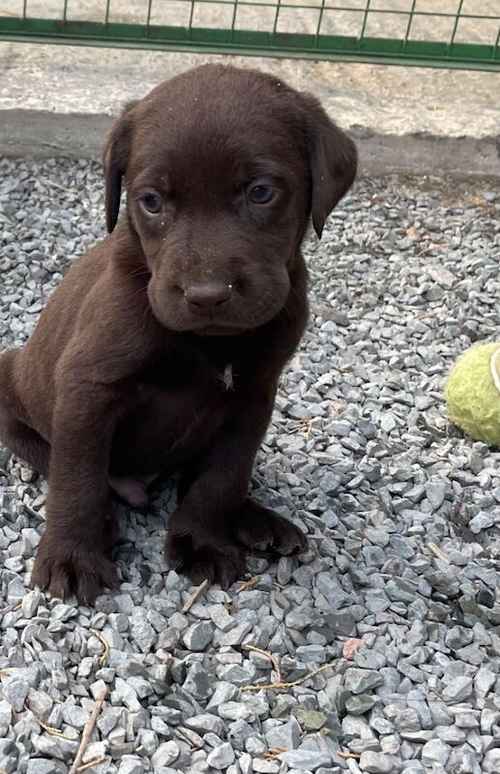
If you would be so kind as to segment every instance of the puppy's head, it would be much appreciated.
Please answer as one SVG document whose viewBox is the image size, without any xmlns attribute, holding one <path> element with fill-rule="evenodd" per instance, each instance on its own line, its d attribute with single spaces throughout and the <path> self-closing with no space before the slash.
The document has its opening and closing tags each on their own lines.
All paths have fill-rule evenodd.
<svg viewBox="0 0 500 774">
<path fill-rule="evenodd" d="M 357 156 L 354 144 L 327 116 L 314 97 L 296 92 L 277 79 L 261 73 L 220 66 L 203 66 L 163 83 L 141 101 L 126 109 L 111 131 L 105 153 L 107 226 L 112 232 L 119 213 L 122 179 L 127 187 L 128 226 L 137 234 L 150 275 L 148 294 L 154 315 L 168 329 L 206 334 L 234 334 L 264 325 L 281 311 L 290 291 L 290 277 L 310 216 L 319 237 L 328 214 L 347 191 L 355 178 Z"/>
</svg>

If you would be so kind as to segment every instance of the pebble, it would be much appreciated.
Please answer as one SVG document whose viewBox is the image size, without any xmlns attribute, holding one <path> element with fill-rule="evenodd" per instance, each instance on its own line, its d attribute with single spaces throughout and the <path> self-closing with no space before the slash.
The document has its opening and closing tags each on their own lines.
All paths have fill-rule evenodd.
<svg viewBox="0 0 500 774">
<path fill-rule="evenodd" d="M 292 715 L 287 722 L 273 727 L 266 732 L 266 740 L 270 749 L 276 749 L 281 748 L 286 750 L 298 748 L 302 734 L 302 729 L 297 719 Z M 295 710 L 298 712 L 299 708 Z"/>
<path fill-rule="evenodd" d="M 322 712 L 314 710 L 309 710 L 305 708 L 298 708 L 295 711 L 295 716 L 304 730 L 307 731 L 319 731 L 324 726 L 327 721 L 327 716 Z"/>
<path fill-rule="evenodd" d="M 11 679 L 7 678 L 2 684 L 4 698 L 8 701 L 14 711 L 18 713 L 22 712 L 30 688 L 29 683 L 21 679 Z"/>
<path fill-rule="evenodd" d="M 254 758 L 252 762 L 252 767 L 255 774 L 278 774 L 279 770 L 279 764 L 271 760 L 262 759 L 258 758 Z"/>
<path fill-rule="evenodd" d="M 496 774 L 500 769 L 500 748 L 495 748 L 487 751 L 484 756 L 482 764 L 482 771 L 483 771 L 489 774 Z"/>
<path fill-rule="evenodd" d="M 425 743 L 421 752 L 421 759 L 424 766 L 431 767 L 438 764 L 444 767 L 448 760 L 451 750 L 450 746 L 439 739 L 433 739 Z"/>
<path fill-rule="evenodd" d="M 155 770 L 159 770 L 163 767 L 168 767 L 176 761 L 180 754 L 180 749 L 178 745 L 175 741 L 168 741 L 161 744 L 151 758 L 151 762 Z"/>
<path fill-rule="evenodd" d="M 37 757 L 29 759 L 26 770 L 26 774 L 66 774 L 67 770 L 65 766 L 60 761 L 52 761 Z"/>
<path fill-rule="evenodd" d="M 481 531 L 492 527 L 495 522 L 495 516 L 494 512 L 479 511 L 471 520 L 469 523 L 469 529 L 475 534 L 479 534 Z"/>
<path fill-rule="evenodd" d="M 328 767 L 331 763 L 331 758 L 329 753 L 310 749 L 298 749 L 279 754 L 280 759 L 286 763 L 291 768 L 301 769 L 307 771 L 315 771 L 321 767 Z"/>
<path fill-rule="evenodd" d="M 188 728 L 192 729 L 201 734 L 204 734 L 208 732 L 212 732 L 219 736 L 222 736 L 225 726 L 223 720 L 215 715 L 207 713 L 194 716 L 186 719 L 185 724 Z"/>
<path fill-rule="evenodd" d="M 444 480 L 434 479 L 436 480 L 431 480 L 426 484 L 425 489 L 426 496 L 432 507 L 433 511 L 438 510 L 443 503 L 447 489 L 447 484 Z"/>
<path fill-rule="evenodd" d="M 118 770 L 118 774 L 145 774 L 146 771 L 144 763 L 142 759 L 136 756 L 132 755 L 124 755 L 121 760 L 120 765 Z"/>
<path fill-rule="evenodd" d="M 29 689 L 27 702 L 30 709 L 36 716 L 42 720 L 46 721 L 49 715 L 53 705 L 53 700 L 47 693 L 35 690 L 36 689 Z"/>
<path fill-rule="evenodd" d="M 360 757 L 359 763 L 361 770 L 370 774 L 393 774 L 398 765 L 396 760 L 391 756 L 383 753 L 379 753 L 367 750 L 362 753 Z"/>
<path fill-rule="evenodd" d="M 245 720 L 251 717 L 252 713 L 251 709 L 247 703 L 231 701 L 219 705 L 218 710 L 219 716 L 225 720 Z"/>
<path fill-rule="evenodd" d="M 458 675 L 445 687 L 442 693 L 442 696 L 445 702 L 450 703 L 458 703 L 468 698 L 472 692 L 473 686 L 473 679 L 465 675 Z"/>
<path fill-rule="evenodd" d="M 226 769 L 229 765 L 233 763 L 235 756 L 232 746 L 226 742 L 215 747 L 207 756 L 207 763 L 213 768 L 219 770 Z"/>
<path fill-rule="evenodd" d="M 347 670 L 345 674 L 345 686 L 348 691 L 354 694 L 362 694 L 377 687 L 383 683 L 383 678 L 379 673 L 371 670 L 360 669 L 352 667 Z"/>
<path fill-rule="evenodd" d="M 199 622 L 191 625 L 183 634 L 182 640 L 184 644 L 189 650 L 197 652 L 205 650 L 211 641 L 213 636 L 213 629 L 211 625 L 205 622 Z"/>
</svg>

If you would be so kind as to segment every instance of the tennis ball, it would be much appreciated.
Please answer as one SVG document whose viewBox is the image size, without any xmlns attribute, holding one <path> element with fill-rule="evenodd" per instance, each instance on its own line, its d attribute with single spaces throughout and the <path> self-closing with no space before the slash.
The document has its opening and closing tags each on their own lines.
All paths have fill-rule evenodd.
<svg viewBox="0 0 500 774">
<path fill-rule="evenodd" d="M 473 438 L 495 446 L 500 446 L 500 342 L 474 345 L 458 358 L 449 376 L 445 389 L 445 394 L 450 421 L 462 429 Z"/>
</svg>

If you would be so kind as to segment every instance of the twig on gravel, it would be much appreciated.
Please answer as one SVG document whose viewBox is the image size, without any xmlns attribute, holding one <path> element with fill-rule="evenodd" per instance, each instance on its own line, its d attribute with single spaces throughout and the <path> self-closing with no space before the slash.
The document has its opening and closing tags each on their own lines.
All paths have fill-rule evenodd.
<svg viewBox="0 0 500 774">
<path fill-rule="evenodd" d="M 77 774 L 77 772 L 81 770 L 81 765 L 82 759 L 97 721 L 97 719 L 108 693 L 108 689 L 106 686 L 100 697 L 96 702 L 92 712 L 84 726 L 81 741 L 76 756 L 70 769 L 69 774 Z"/>
<path fill-rule="evenodd" d="M 101 643 L 103 646 L 104 650 L 99 659 L 100 666 L 104 667 L 109 657 L 110 649 L 109 644 L 107 641 L 99 631 L 95 629 L 91 629 L 91 631 L 94 635 Z"/>
<path fill-rule="evenodd" d="M 78 774 L 80 773 L 103 763 L 106 761 L 106 757 L 101 757 L 92 760 L 78 767 Z"/>
<path fill-rule="evenodd" d="M 252 589 L 258 582 L 260 578 L 258 577 L 260 576 L 256 576 L 251 578 L 247 581 L 243 582 L 241 586 L 239 587 L 238 592 L 239 593 L 243 591 Z"/>
<path fill-rule="evenodd" d="M 308 673 L 302 677 L 292 682 L 278 682 L 266 684 L 250 684 L 242 687 L 240 691 L 248 691 L 257 692 L 261 690 L 281 690 L 290 688 L 301 684 L 307 680 L 330 668 L 333 668 L 335 662 L 330 663 L 322 666 Z"/>
<path fill-rule="evenodd" d="M 344 759 L 358 759 L 361 757 L 359 753 L 337 751 L 337 756 Z"/>
<path fill-rule="evenodd" d="M 193 605 L 206 588 L 208 585 L 208 579 L 205 579 L 196 589 L 192 595 L 189 598 L 184 605 L 182 609 L 182 613 L 188 612 Z"/>
<path fill-rule="evenodd" d="M 278 683 L 282 682 L 282 679 L 280 667 L 278 660 L 273 654 L 267 651 L 255 646 L 247 644 L 243 644 L 243 648 L 252 652 L 256 652 L 268 659 L 272 664 L 276 672 L 277 676 L 277 681 Z"/>
<path fill-rule="evenodd" d="M 442 551 L 437 544 L 433 543 L 428 543 L 427 545 L 430 551 L 438 558 L 445 562 L 449 563 L 449 560 L 446 554 Z"/>
<path fill-rule="evenodd" d="M 71 742 L 75 741 L 73 738 L 66 736 L 63 732 L 56 728 L 45 723 L 38 718 L 36 718 L 36 722 L 39 724 L 42 729 L 46 731 L 49 735 L 64 739 Z"/>
<path fill-rule="evenodd" d="M 305 435 L 306 439 L 309 439 L 311 433 L 313 422 L 313 418 L 311 417 L 301 421 L 299 428 L 304 435 Z"/>
<path fill-rule="evenodd" d="M 350 774 L 362 774 L 361 770 L 356 760 L 352 758 L 350 758 L 345 761 L 349 770 Z"/>
<path fill-rule="evenodd" d="M 274 760 L 279 757 L 282 753 L 287 752 L 287 748 L 279 747 L 275 748 L 273 748 L 263 754 L 263 758 L 266 760 Z"/>
</svg>

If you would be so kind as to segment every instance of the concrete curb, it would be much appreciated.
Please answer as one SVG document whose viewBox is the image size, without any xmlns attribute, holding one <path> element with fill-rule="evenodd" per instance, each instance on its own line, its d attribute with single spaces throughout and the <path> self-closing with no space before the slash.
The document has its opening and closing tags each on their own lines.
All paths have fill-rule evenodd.
<svg viewBox="0 0 500 774">
<path fill-rule="evenodd" d="M 500 137 L 456 137 L 438 136 L 427 133 L 382 134 L 368 128 L 352 127 L 350 131 L 358 146 L 360 154 L 360 173 L 365 175 L 408 174 L 443 176 L 500 178 Z M 0 111 L 0 156 L 42 158 L 51 156 L 100 160 L 104 139 L 113 119 L 105 114 L 60 113 L 34 110 L 10 109 Z"/>
</svg>

